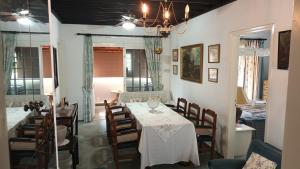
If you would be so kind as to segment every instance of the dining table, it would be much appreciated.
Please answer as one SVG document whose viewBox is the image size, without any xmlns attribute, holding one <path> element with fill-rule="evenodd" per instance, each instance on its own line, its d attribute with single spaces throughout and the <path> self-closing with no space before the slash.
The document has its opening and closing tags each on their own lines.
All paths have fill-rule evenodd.
<svg viewBox="0 0 300 169">
<path fill-rule="evenodd" d="M 200 164 L 198 152 L 198 147 L 194 124 L 168 107 L 162 103 L 159 103 L 158 107 L 153 110 L 148 106 L 147 102 L 133 102 L 131 103 L 126 103 L 126 107 L 131 113 L 133 117 L 137 122 L 137 127 L 141 132 L 140 138 L 139 145 L 138 149 L 141 155 L 141 169 L 152 166 L 162 164 L 174 164 L 178 162 L 192 162 L 195 166 L 199 166 Z"/>
</svg>

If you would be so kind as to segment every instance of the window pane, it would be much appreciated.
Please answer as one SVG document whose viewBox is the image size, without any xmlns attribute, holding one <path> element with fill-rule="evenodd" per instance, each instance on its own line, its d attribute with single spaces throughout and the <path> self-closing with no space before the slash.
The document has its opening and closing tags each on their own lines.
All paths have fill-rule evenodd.
<svg viewBox="0 0 300 169">
<path fill-rule="evenodd" d="M 148 71 L 147 61 L 146 59 L 145 50 L 141 49 L 130 49 L 126 50 L 126 85 L 127 91 L 143 91 L 152 90 L 152 88 L 148 86 L 151 82 Z"/>
<path fill-rule="evenodd" d="M 36 94 L 40 94 L 40 80 L 39 59 L 39 52 L 37 47 L 16 47 L 15 52 L 15 57 L 14 64 L 12 68 L 11 83 L 8 92 L 9 95 L 17 95 Z"/>
</svg>

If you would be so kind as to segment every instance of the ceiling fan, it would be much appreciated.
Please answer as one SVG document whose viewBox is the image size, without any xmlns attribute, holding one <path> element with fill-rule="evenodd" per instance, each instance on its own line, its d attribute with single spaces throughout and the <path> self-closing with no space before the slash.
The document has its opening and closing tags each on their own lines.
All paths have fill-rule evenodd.
<svg viewBox="0 0 300 169">
<path fill-rule="evenodd" d="M 0 12 L 0 20 L 7 22 L 8 21 L 16 21 L 21 24 L 26 25 L 27 25 L 33 22 L 38 23 L 43 23 L 40 20 L 40 18 L 46 17 L 44 16 L 39 16 L 33 15 L 28 11 L 30 10 L 23 9 L 19 9 L 14 12 Z"/>
</svg>

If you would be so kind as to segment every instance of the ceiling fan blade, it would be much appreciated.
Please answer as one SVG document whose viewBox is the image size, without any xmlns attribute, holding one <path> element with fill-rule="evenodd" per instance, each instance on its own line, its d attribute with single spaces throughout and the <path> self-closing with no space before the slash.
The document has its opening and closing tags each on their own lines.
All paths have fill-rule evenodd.
<svg viewBox="0 0 300 169">
<path fill-rule="evenodd" d="M 5 21 L 16 21 L 17 20 L 16 16 L 10 15 L 12 16 L 2 16 L 0 17 L 1 19 L 0 20 Z"/>
<path fill-rule="evenodd" d="M 0 12 L 0 15 L 3 16 L 10 16 L 14 14 L 11 12 Z"/>
<path fill-rule="evenodd" d="M 123 22 L 123 21 L 119 23 L 113 26 L 116 26 L 114 27 L 122 26 Z"/>
</svg>

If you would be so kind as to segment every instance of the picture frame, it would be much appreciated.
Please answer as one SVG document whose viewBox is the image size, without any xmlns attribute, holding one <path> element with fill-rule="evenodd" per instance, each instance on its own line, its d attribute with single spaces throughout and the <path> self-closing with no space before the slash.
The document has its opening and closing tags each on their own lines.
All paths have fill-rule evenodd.
<svg viewBox="0 0 300 169">
<path fill-rule="evenodd" d="M 172 52 L 172 58 L 173 62 L 178 62 L 178 49 L 173 49 Z"/>
<path fill-rule="evenodd" d="M 220 63 L 220 44 L 214 44 L 216 45 L 212 45 L 208 46 L 208 63 Z"/>
<path fill-rule="evenodd" d="M 289 64 L 290 45 L 291 35 L 291 30 L 289 30 L 285 31 L 279 32 L 278 47 L 278 53 L 277 68 L 279 69 L 288 70 Z"/>
<path fill-rule="evenodd" d="M 58 73 L 57 58 L 57 49 L 55 48 L 53 48 L 53 62 L 54 66 L 53 64 L 54 68 L 54 80 L 55 90 L 59 85 Z"/>
<path fill-rule="evenodd" d="M 173 75 L 178 75 L 178 65 L 173 65 Z"/>
<path fill-rule="evenodd" d="M 180 52 L 180 75 L 181 79 L 190 81 L 202 84 L 203 74 L 203 44 L 195 44 L 197 45 L 193 45 L 181 47 Z"/>
<path fill-rule="evenodd" d="M 218 68 L 208 68 L 208 81 L 211 82 L 218 83 Z"/>
</svg>

